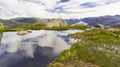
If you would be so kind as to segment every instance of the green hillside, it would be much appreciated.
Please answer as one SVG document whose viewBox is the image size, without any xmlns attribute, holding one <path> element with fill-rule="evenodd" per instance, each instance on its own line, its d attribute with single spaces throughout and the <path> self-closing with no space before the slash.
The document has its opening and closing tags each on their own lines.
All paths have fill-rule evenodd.
<svg viewBox="0 0 120 67">
<path fill-rule="evenodd" d="M 11 28 L 20 26 L 32 24 L 39 23 L 41 22 L 41 19 L 35 18 L 15 18 L 11 19 L 8 19 L 10 20 L 4 19 L 0 19 L 0 20 L 6 27 Z"/>
</svg>

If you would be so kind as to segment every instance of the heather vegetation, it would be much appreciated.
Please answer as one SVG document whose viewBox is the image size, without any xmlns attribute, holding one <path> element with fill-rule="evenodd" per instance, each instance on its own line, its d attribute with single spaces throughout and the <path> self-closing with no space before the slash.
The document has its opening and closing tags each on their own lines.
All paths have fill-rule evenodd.
<svg viewBox="0 0 120 67">
<path fill-rule="evenodd" d="M 99 29 L 95 29 L 93 30 L 88 30 L 84 32 L 80 33 L 72 34 L 68 35 L 72 38 L 77 39 L 81 39 L 81 41 L 79 41 L 73 44 L 71 48 L 67 50 L 64 50 L 61 54 L 54 62 L 49 64 L 48 67 L 58 67 L 57 65 L 62 65 L 60 66 L 59 67 L 90 67 L 88 66 L 93 67 L 119 67 L 120 65 L 120 34 L 118 33 L 119 31 L 117 33 L 115 32 Z"/>
</svg>

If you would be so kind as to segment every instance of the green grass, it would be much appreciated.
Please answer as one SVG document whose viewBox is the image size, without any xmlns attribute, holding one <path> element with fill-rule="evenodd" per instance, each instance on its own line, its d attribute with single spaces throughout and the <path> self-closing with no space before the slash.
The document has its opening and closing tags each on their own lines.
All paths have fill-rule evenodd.
<svg viewBox="0 0 120 67">
<path fill-rule="evenodd" d="M 9 29 L 14 31 L 21 30 L 39 30 L 43 29 L 48 30 L 62 30 L 75 29 L 85 30 L 87 27 L 86 25 L 81 25 L 73 26 L 69 25 L 65 27 L 46 27 L 45 24 L 41 24 L 43 23 L 39 24 L 36 24 L 26 25 L 18 27 L 13 28 Z"/>
<path fill-rule="evenodd" d="M 8 30 L 5 28 L 0 28 L 0 32 L 4 32 Z"/>
<path fill-rule="evenodd" d="M 91 63 L 99 66 L 100 67 L 119 67 L 120 65 L 120 54 L 119 50 L 120 48 L 119 49 L 115 49 L 119 47 L 120 47 L 120 38 L 120 34 L 116 34 L 116 33 L 105 30 L 97 29 L 93 29 L 95 30 L 91 30 L 80 33 L 72 34 L 68 35 L 73 38 L 79 38 L 83 40 L 78 42 L 77 42 L 73 44 L 71 48 L 62 52 L 60 56 L 56 59 L 54 63 L 51 64 L 55 65 L 53 64 L 57 62 L 61 63 L 65 62 L 71 58 L 74 63 L 77 63 L 74 61 L 82 61 L 87 63 Z M 72 62 L 70 61 L 66 63 Z M 67 63 L 63 64 L 66 65 L 66 64 Z"/>
</svg>

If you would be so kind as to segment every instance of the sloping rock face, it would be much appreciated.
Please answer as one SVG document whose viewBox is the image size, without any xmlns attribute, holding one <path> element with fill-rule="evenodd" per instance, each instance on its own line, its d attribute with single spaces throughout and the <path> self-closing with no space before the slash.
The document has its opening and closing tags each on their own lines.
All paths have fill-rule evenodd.
<svg viewBox="0 0 120 67">
<path fill-rule="evenodd" d="M 5 26 L 5 27 L 9 28 L 21 26 L 26 25 L 33 24 L 37 24 L 42 23 L 46 24 L 46 27 L 51 27 L 55 26 L 59 27 L 63 27 L 67 26 L 67 24 L 66 20 L 60 19 L 58 18 L 52 19 L 38 18 L 27 18 L 22 17 L 18 18 L 15 18 L 7 20 L 5 19 L 0 19 L 0 20 Z"/>
<path fill-rule="evenodd" d="M 4 26 L 2 22 L 0 20 L 0 28 L 4 28 Z"/>
<path fill-rule="evenodd" d="M 66 21 L 61 19 L 51 19 L 53 20 L 49 20 L 49 21 L 45 23 L 46 27 L 66 27 L 68 25 Z"/>
</svg>

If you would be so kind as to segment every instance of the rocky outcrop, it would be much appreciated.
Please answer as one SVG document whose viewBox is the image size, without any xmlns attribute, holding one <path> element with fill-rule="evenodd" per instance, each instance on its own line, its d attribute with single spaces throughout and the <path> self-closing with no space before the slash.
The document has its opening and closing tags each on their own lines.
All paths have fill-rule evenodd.
<svg viewBox="0 0 120 67">
<path fill-rule="evenodd" d="M 66 21 L 61 19 L 52 19 L 47 22 L 45 24 L 46 27 L 66 27 L 68 25 Z"/>
<path fill-rule="evenodd" d="M 4 26 L 2 22 L 0 20 L 0 28 L 4 28 Z"/>
<path fill-rule="evenodd" d="M 96 24 L 95 27 L 99 28 L 104 29 L 104 25 L 100 24 Z"/>
<path fill-rule="evenodd" d="M 22 26 L 25 25 L 36 24 L 43 23 L 47 26 L 45 27 L 55 27 L 53 26 L 58 27 L 63 27 L 67 26 L 67 24 L 66 20 L 61 19 L 57 18 L 52 19 L 40 18 L 27 18 L 21 17 L 19 18 L 15 18 L 7 20 L 4 19 L 0 19 L 0 20 L 5 26 L 5 27 L 9 28 Z"/>
<path fill-rule="evenodd" d="M 26 30 L 22 31 L 18 31 L 17 34 L 18 35 L 22 36 L 28 34 L 28 33 L 32 33 L 32 31 L 30 30 Z"/>
<path fill-rule="evenodd" d="M 19 31 L 18 30 L 17 35 L 25 35 L 29 32 L 25 31 Z"/>
<path fill-rule="evenodd" d="M 71 26 L 77 26 L 82 25 L 87 26 L 87 23 L 81 22 L 77 22 L 79 23 L 71 24 Z"/>
</svg>

